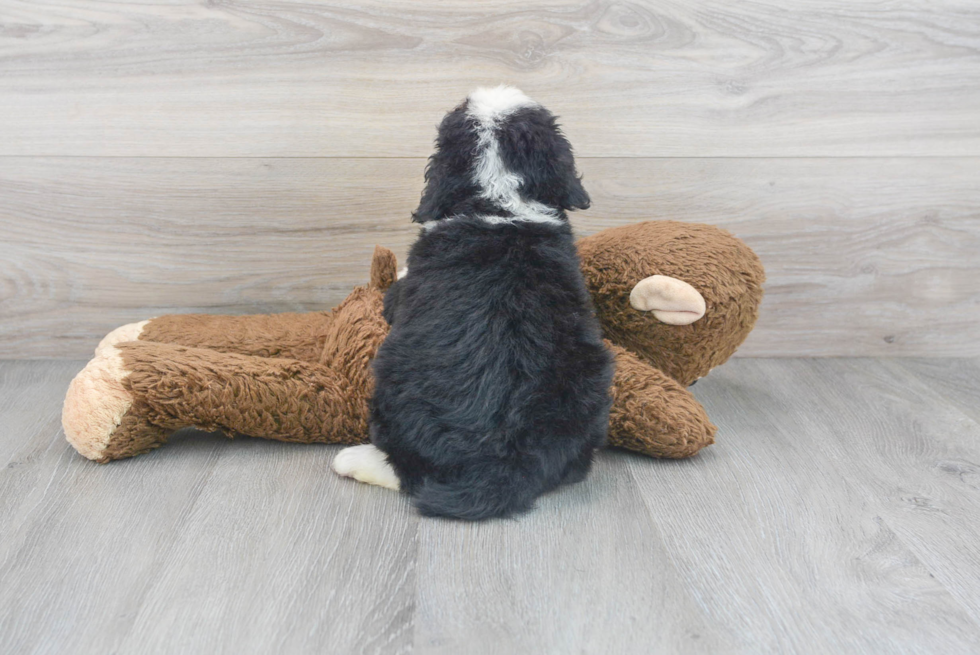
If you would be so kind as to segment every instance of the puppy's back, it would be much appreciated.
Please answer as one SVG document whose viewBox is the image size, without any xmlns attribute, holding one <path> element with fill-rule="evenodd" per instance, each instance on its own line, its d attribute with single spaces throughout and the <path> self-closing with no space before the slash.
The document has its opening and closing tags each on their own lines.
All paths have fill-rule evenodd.
<svg viewBox="0 0 980 655">
<path fill-rule="evenodd" d="M 415 466 L 401 477 L 413 480 L 406 486 L 423 513 L 473 519 L 527 510 L 538 495 L 560 483 L 574 461 L 587 468 L 592 450 L 601 444 L 607 429 L 611 359 L 603 346 L 578 265 L 569 227 L 519 222 L 492 224 L 477 218 L 459 219 L 424 234 L 411 251 L 408 276 L 400 281 L 393 328 L 376 363 L 376 411 L 388 422 L 376 445 L 387 451 L 413 451 Z"/>
<path fill-rule="evenodd" d="M 479 89 L 441 121 L 435 151 L 426 169 L 426 186 L 413 219 L 424 227 L 408 258 L 409 275 L 390 289 L 385 314 L 393 326 L 375 361 L 376 389 L 372 407 L 372 441 L 387 454 L 404 490 L 416 497 L 421 512 L 469 519 L 505 515 L 528 508 L 539 494 L 563 482 L 581 479 L 588 469 L 594 449 L 603 442 L 607 426 L 612 365 L 601 339 L 578 263 L 566 210 L 588 208 L 589 199 L 576 172 L 572 152 L 553 115 L 515 88 Z"/>
</svg>

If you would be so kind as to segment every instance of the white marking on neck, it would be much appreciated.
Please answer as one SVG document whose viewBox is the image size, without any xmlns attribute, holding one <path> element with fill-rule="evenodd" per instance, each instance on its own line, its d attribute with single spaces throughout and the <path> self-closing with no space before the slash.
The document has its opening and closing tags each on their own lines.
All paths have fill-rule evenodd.
<svg viewBox="0 0 980 655">
<path fill-rule="evenodd" d="M 471 217 L 492 224 L 509 224 L 522 221 L 544 223 L 554 225 L 563 225 L 562 221 L 556 218 L 540 219 L 542 220 L 528 218 L 521 216 L 506 216 L 483 214 L 478 214 Z M 454 215 L 446 218 L 427 221 L 420 223 L 420 227 L 425 231 L 429 231 L 435 228 L 443 225 L 447 225 L 462 217 L 458 215 Z M 401 279 L 401 273 L 400 272 L 397 279 Z M 404 273 L 407 275 L 407 268 Z"/>
<path fill-rule="evenodd" d="M 558 210 L 538 202 L 523 200 L 518 191 L 523 179 L 520 175 L 508 170 L 500 155 L 500 145 L 494 134 L 494 129 L 505 118 L 521 108 L 539 106 L 516 88 L 502 85 L 494 88 L 478 88 L 468 97 L 467 114 L 476 121 L 479 153 L 474 168 L 474 180 L 481 189 L 481 196 L 513 215 L 509 217 L 481 217 L 490 222 L 501 222 L 524 221 L 561 224 Z"/>
<path fill-rule="evenodd" d="M 444 224 L 448 224 L 461 217 L 455 214 L 454 215 L 447 217 L 443 219 L 437 219 L 424 222 L 420 224 L 423 230 L 428 231 L 438 226 Z"/>
</svg>

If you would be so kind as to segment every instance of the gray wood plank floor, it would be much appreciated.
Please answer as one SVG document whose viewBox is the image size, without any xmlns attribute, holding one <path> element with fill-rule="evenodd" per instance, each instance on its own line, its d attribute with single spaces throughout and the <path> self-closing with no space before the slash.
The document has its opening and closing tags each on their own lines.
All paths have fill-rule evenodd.
<svg viewBox="0 0 980 655">
<path fill-rule="evenodd" d="M 419 519 L 398 494 L 336 478 L 328 469 L 336 447 L 291 445 L 186 432 L 153 454 L 103 466 L 84 461 L 64 441 L 59 426 L 60 398 L 80 362 L 0 362 L 0 653 L 261 653 L 276 652 L 561 653 L 976 653 L 980 642 L 980 416 L 976 409 L 980 364 L 977 360 L 738 359 L 718 369 L 693 389 L 720 428 L 717 444 L 690 461 L 658 461 L 622 452 L 604 452 L 588 481 L 542 498 L 534 512 L 519 519 L 474 525 Z"/>
</svg>

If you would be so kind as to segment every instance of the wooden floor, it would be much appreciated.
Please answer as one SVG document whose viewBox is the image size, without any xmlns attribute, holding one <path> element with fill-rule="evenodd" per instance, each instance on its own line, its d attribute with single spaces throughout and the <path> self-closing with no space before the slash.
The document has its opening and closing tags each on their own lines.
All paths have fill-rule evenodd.
<svg viewBox="0 0 980 655">
<path fill-rule="evenodd" d="M 739 359 L 720 367 L 693 389 L 721 428 L 717 444 L 690 461 L 658 461 L 621 452 L 605 452 L 587 482 L 549 495 L 526 517 L 477 525 L 420 519 L 398 494 L 336 478 L 328 469 L 336 447 L 291 445 L 186 433 L 152 454 L 100 467 L 82 459 L 65 443 L 59 427 L 60 401 L 78 362 L 7 362 L 0 364 L 0 650 L 4 653 L 613 653 L 977 653 L 980 635 L 980 360 Z"/>
</svg>

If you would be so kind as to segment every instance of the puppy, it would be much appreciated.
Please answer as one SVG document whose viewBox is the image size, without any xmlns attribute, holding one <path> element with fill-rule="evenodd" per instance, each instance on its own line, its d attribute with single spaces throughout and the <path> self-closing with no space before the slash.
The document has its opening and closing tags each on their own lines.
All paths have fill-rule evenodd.
<svg viewBox="0 0 980 655">
<path fill-rule="evenodd" d="M 571 147 L 560 131 L 554 116 L 515 88 L 478 89 L 443 119 L 425 175 L 426 186 L 413 220 L 423 227 L 408 256 L 408 272 L 388 290 L 384 312 L 392 329 L 374 359 L 375 391 L 371 404 L 370 429 L 372 445 L 344 449 L 334 460 L 337 473 L 409 493 L 422 514 L 476 520 L 527 511 L 538 496 L 561 484 L 580 481 L 589 470 L 594 450 L 605 442 L 611 400 L 612 358 L 604 347 L 580 269 L 566 210 L 588 208 L 590 201 L 576 173 Z"/>
</svg>

